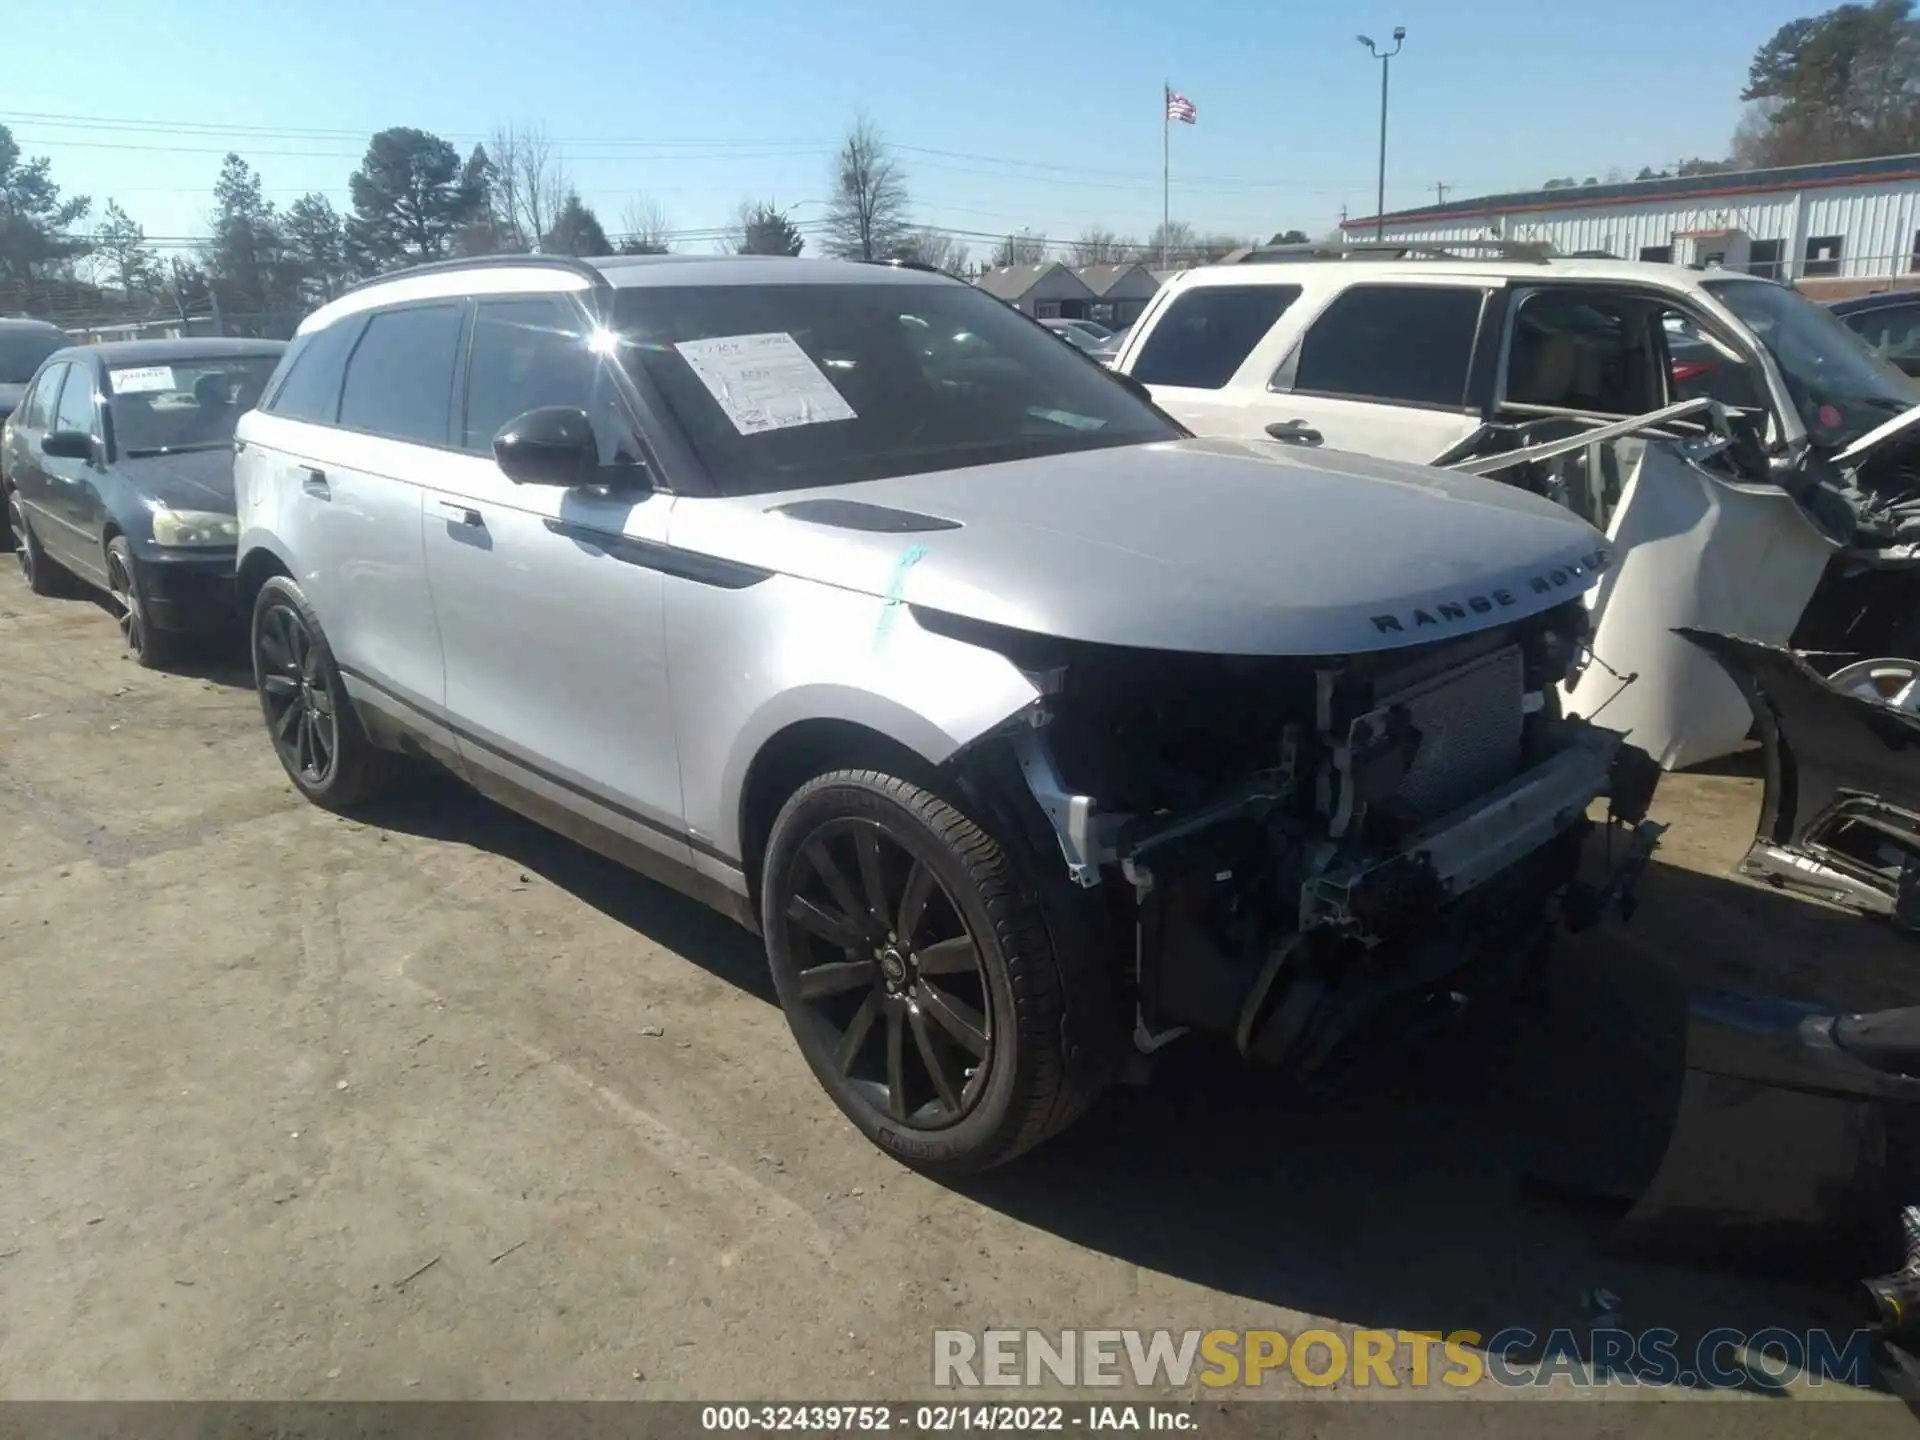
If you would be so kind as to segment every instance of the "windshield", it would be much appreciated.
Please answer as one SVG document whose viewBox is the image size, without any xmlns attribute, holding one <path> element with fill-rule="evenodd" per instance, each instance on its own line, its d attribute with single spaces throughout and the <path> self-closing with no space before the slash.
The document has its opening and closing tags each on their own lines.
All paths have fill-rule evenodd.
<svg viewBox="0 0 1920 1440">
<path fill-rule="evenodd" d="M 130 457 L 230 445 L 239 417 L 256 406 L 279 359 L 275 354 L 253 356 L 177 359 L 164 364 L 111 366 L 108 372 L 111 391 L 110 414 L 117 451 Z"/>
<path fill-rule="evenodd" d="M 983 292 L 955 284 L 854 283 L 632 288 L 619 292 L 613 317 L 628 365 L 643 369 L 670 406 L 715 482 L 726 493 L 752 493 L 858 481 L 1177 438 L 1181 431 L 1073 347 Z"/>
<path fill-rule="evenodd" d="M 70 343 L 65 333 L 52 330 L 41 330 L 36 328 L 22 330 L 0 329 L 0 384 L 23 385 L 29 381 L 41 363 L 54 352 Z"/>
<path fill-rule="evenodd" d="M 1824 308 L 1777 284 L 1723 280 L 1706 282 L 1706 288 L 1748 326 L 1773 356 L 1808 435 L 1820 446 L 1843 447 L 1890 418 L 1920 404 L 1920 393 L 1902 373 L 1873 355 L 1858 338 Z"/>
</svg>

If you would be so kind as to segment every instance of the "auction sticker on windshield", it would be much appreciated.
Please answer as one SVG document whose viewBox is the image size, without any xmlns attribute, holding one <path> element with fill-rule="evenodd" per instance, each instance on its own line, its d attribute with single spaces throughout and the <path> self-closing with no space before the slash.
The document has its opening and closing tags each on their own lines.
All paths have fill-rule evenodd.
<svg viewBox="0 0 1920 1440">
<path fill-rule="evenodd" d="M 678 342 L 675 347 L 743 436 L 798 426 L 855 419 L 855 412 L 790 334 L 778 332 Z"/>
<path fill-rule="evenodd" d="M 113 393 L 122 395 L 173 391 L 176 387 L 171 366 L 145 366 L 115 369 L 109 371 Z"/>
</svg>

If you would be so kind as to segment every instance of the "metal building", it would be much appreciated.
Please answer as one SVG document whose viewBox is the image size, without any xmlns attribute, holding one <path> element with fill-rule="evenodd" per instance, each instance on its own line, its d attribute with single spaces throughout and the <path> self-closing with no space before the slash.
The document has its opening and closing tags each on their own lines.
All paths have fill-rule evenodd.
<svg viewBox="0 0 1920 1440">
<path fill-rule="evenodd" d="M 1623 183 L 1565 187 L 1471 198 L 1342 222 L 1347 239 L 1453 243 L 1487 238 L 1544 243 L 1561 253 L 1601 252 L 1622 258 L 1735 268 L 1796 283 L 1830 297 L 1898 286 L 1920 286 L 1920 154 Z"/>
</svg>

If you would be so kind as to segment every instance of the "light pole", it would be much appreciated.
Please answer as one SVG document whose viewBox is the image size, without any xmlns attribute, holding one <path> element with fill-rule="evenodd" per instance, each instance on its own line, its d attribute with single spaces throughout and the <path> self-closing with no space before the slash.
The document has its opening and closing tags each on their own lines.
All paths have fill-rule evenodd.
<svg viewBox="0 0 1920 1440">
<path fill-rule="evenodd" d="M 1390 60 L 1401 51 L 1406 31 L 1404 26 L 1396 26 L 1392 32 L 1393 48 L 1389 51 L 1380 50 L 1371 38 L 1363 35 L 1355 37 L 1382 64 L 1380 133 L 1376 219 L 1376 240 L 1384 239 L 1384 180 L 1387 136 L 1388 91 Z"/>
</svg>

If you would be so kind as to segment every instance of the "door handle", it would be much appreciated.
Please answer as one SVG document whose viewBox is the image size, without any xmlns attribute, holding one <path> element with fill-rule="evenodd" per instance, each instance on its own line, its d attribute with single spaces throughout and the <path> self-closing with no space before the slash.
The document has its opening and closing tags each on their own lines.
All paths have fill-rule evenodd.
<svg viewBox="0 0 1920 1440">
<path fill-rule="evenodd" d="M 467 527 L 484 528 L 484 518 L 478 510 L 459 502 L 441 499 L 438 503 L 442 509 L 450 513 L 450 523 L 456 523 Z"/>
<path fill-rule="evenodd" d="M 1288 443 L 1316 446 L 1322 444 L 1324 438 L 1321 432 L 1307 425 L 1304 420 L 1296 419 L 1285 422 L 1275 422 L 1264 427 L 1270 438 Z"/>
<path fill-rule="evenodd" d="M 304 493 L 320 499 L 331 499 L 330 487 L 325 472 L 317 468 L 305 467 L 301 487 Z"/>
</svg>

